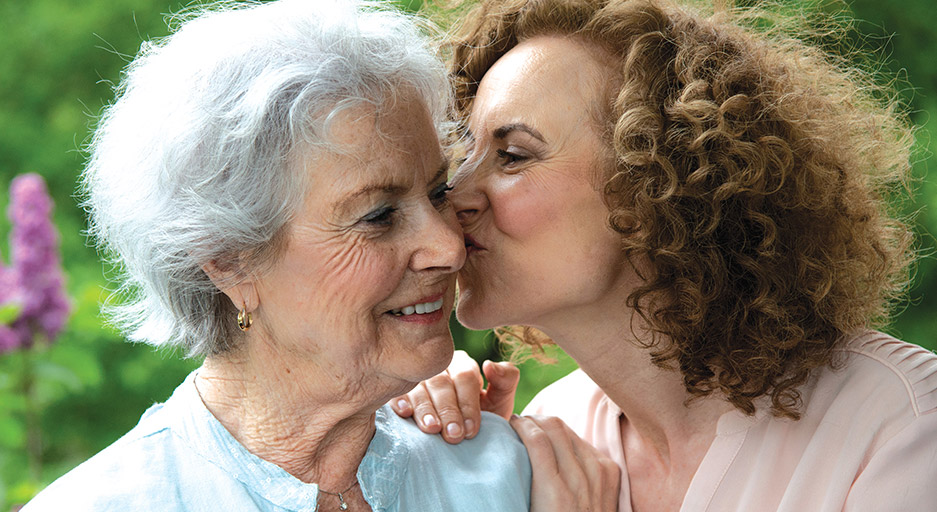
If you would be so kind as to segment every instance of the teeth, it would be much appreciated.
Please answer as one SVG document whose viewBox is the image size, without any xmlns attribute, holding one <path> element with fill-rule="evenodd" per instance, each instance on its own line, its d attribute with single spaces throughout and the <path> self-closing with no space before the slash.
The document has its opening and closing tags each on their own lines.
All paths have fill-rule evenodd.
<svg viewBox="0 0 937 512">
<path fill-rule="evenodd" d="M 391 310 L 391 313 L 397 316 L 417 314 L 427 314 L 440 310 L 443 304 L 443 299 L 441 298 L 434 302 L 422 303 L 411 306 L 407 306 L 401 309 Z"/>
</svg>

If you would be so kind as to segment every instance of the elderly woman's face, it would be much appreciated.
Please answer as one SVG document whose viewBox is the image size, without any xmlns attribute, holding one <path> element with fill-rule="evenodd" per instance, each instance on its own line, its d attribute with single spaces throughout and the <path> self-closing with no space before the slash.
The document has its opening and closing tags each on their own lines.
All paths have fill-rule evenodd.
<svg viewBox="0 0 937 512">
<path fill-rule="evenodd" d="M 256 328 L 263 329 L 286 364 L 296 362 L 298 372 L 319 370 L 350 386 L 373 385 L 376 379 L 413 382 L 430 377 L 447 366 L 453 349 L 448 323 L 454 297 L 455 274 L 465 260 L 462 234 L 447 195 L 447 165 L 428 112 L 421 102 L 402 99 L 378 117 L 371 108 L 345 110 L 333 127 L 334 142 L 348 153 L 313 158 L 308 151 L 293 162 L 312 177 L 301 211 L 289 226 L 287 244 L 270 271 L 263 274 L 255 283 L 259 306 L 254 315 Z"/>
<path fill-rule="evenodd" d="M 596 116 L 601 82 L 609 78 L 592 50 L 570 40 L 554 37 L 538 37 L 519 44 L 495 63 L 480 83 L 469 124 L 472 139 L 466 160 L 453 179 L 453 202 L 466 234 L 468 257 L 459 277 L 460 293 L 457 315 L 463 324 L 477 329 L 509 324 L 522 324 L 542 327 L 571 318 L 581 319 L 584 311 L 619 290 L 625 265 L 618 236 L 607 225 L 608 210 L 596 185 L 610 159 L 598 132 Z"/>
</svg>

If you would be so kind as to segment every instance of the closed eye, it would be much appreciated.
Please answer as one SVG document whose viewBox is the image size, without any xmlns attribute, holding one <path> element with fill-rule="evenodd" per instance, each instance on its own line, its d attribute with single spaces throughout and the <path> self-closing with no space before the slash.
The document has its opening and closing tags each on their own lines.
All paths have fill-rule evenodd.
<svg viewBox="0 0 937 512">
<path fill-rule="evenodd" d="M 397 208 L 390 206 L 382 206 L 370 212 L 359 220 L 361 222 L 374 226 L 389 226 L 393 224 L 394 218 L 397 211 Z"/>
<path fill-rule="evenodd" d="M 429 194 L 430 200 L 434 206 L 438 208 L 448 203 L 448 193 L 453 189 L 447 182 L 443 182 L 432 189 Z"/>
<path fill-rule="evenodd" d="M 511 152 L 502 149 L 498 149 L 496 153 L 498 157 L 501 161 L 503 165 L 508 166 L 524 162 L 529 158 L 526 156 Z"/>
</svg>

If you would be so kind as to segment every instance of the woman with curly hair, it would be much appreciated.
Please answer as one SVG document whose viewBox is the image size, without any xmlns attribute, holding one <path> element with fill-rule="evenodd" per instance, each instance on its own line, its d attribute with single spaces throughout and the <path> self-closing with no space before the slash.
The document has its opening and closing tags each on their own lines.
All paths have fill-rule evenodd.
<svg viewBox="0 0 937 512">
<path fill-rule="evenodd" d="M 873 85 L 810 46 L 727 13 L 705 17 L 689 9 L 647 0 L 521 0 L 505 2 L 485 1 L 467 15 L 452 46 L 458 112 L 465 120 L 466 158 L 453 179 L 453 202 L 465 233 L 468 260 L 459 275 L 458 320 L 476 330 L 516 324 L 513 338 L 536 344 L 554 341 L 582 368 L 543 390 L 524 412 L 556 416 L 622 468 L 618 510 L 926 510 L 937 500 L 937 356 L 876 331 L 906 286 L 911 255 L 909 230 L 888 209 L 886 199 L 908 177 L 911 136 L 906 122 Z M 475 432 L 480 379 L 475 369 L 452 370 L 418 387 L 394 408 L 454 442 Z M 528 447 L 534 470 L 534 500 L 549 499 L 581 509 L 590 498 L 576 486 L 592 477 L 584 472 L 555 482 L 563 461 L 563 424 L 535 416 L 511 420 Z M 508 416 L 517 374 L 486 363 L 490 385 L 481 403 Z"/>
</svg>

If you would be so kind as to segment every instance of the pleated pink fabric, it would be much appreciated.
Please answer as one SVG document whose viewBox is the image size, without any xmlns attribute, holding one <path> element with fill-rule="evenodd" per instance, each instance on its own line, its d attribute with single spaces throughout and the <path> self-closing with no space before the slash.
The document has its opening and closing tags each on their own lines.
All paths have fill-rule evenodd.
<svg viewBox="0 0 937 512">
<path fill-rule="evenodd" d="M 869 332 L 853 338 L 842 350 L 839 370 L 823 370 L 801 389 L 806 407 L 801 421 L 774 418 L 764 409 L 749 417 L 735 410 L 720 417 L 715 438 L 691 482 L 680 511 L 688 512 L 767 511 L 803 512 L 864 511 L 937 511 L 937 356 L 930 351 L 877 332 Z M 628 473 L 621 445 L 619 425 L 620 409 L 579 369 L 538 393 L 524 413 L 559 416 L 579 435 L 617 462 L 623 471 L 619 511 L 631 511 Z"/>
</svg>

